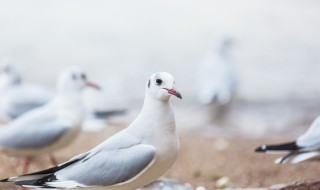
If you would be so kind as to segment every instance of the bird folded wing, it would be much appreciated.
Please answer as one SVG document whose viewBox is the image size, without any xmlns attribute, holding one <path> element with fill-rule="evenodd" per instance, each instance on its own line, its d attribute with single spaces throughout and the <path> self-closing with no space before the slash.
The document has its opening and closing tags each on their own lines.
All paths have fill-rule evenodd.
<svg viewBox="0 0 320 190">
<path fill-rule="evenodd" d="M 80 186 L 108 186 L 115 185 L 128 182 L 138 176 L 150 166 L 151 166 L 155 159 L 156 151 L 153 146 L 140 144 L 134 146 L 122 149 L 113 150 L 105 151 L 101 151 L 94 154 L 91 154 L 89 158 L 85 157 L 82 161 L 68 167 L 55 173 L 56 179 L 55 181 L 45 183 L 50 186 L 57 187 L 63 187 L 63 184 L 71 185 Z"/>
</svg>

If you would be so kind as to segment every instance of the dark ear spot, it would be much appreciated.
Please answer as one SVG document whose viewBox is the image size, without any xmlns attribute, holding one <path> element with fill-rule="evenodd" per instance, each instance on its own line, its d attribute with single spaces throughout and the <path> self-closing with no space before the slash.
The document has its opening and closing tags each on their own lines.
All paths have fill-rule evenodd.
<svg viewBox="0 0 320 190">
<path fill-rule="evenodd" d="M 81 77 L 83 80 L 87 80 L 87 76 L 83 73 L 82 72 Z"/>
<path fill-rule="evenodd" d="M 150 88 L 150 80 L 149 78 L 148 84 L 148 88 Z"/>
<path fill-rule="evenodd" d="M 76 74 L 72 74 L 72 78 L 73 80 L 77 80 L 77 78 Z"/>
</svg>

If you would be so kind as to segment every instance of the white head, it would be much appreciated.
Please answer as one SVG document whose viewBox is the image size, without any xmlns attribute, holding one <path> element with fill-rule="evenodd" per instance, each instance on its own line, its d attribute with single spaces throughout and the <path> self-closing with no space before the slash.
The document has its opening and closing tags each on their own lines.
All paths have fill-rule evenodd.
<svg viewBox="0 0 320 190">
<path fill-rule="evenodd" d="M 0 86 L 9 86 L 19 84 L 21 83 L 21 74 L 19 70 L 15 60 L 12 58 L 6 58 L 2 60 L 0 67 Z"/>
<path fill-rule="evenodd" d="M 66 69 L 62 72 L 58 80 L 57 89 L 59 93 L 72 93 L 70 94 L 76 93 L 80 93 L 84 87 L 92 87 L 98 89 L 100 88 L 95 84 L 88 81 L 86 73 L 80 68 L 75 66 L 74 66 Z"/>
<path fill-rule="evenodd" d="M 173 95 L 181 99 L 182 99 L 182 97 L 180 93 L 174 88 L 175 84 L 175 81 L 172 75 L 168 73 L 164 72 L 157 72 L 150 76 L 147 86 L 146 93 L 148 93 L 153 97 L 159 100 L 168 101 L 171 95 Z"/>
</svg>

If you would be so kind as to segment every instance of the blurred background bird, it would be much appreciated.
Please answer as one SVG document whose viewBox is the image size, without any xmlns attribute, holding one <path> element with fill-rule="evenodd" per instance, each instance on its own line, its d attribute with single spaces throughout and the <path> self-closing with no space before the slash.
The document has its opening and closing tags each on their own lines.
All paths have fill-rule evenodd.
<svg viewBox="0 0 320 190">
<path fill-rule="evenodd" d="M 209 46 L 206 51 L 204 60 L 200 66 L 201 68 L 199 74 L 199 85 L 200 89 L 199 90 L 198 99 L 201 104 L 206 105 L 211 107 L 209 113 L 213 119 L 222 119 L 232 102 L 236 94 L 237 88 L 238 83 L 231 53 L 231 49 L 233 42 L 230 37 L 222 36 L 218 37 L 213 35 L 209 41 Z"/>
<path fill-rule="evenodd" d="M 31 110 L 47 103 L 54 97 L 54 91 L 44 85 L 26 82 L 23 78 L 19 65 L 13 57 L 7 57 L 2 60 L 0 67 L 0 118 L 2 122 L 7 122 L 14 119 Z M 83 89 L 82 95 L 86 112 L 85 122 L 83 124 L 82 129 L 90 131 L 97 131 L 102 129 L 107 126 L 108 119 L 114 116 L 124 115 L 126 112 L 126 108 L 117 107 L 118 105 L 109 103 L 113 100 L 108 99 L 108 95 L 103 90 L 97 91 L 89 89 Z"/>
<path fill-rule="evenodd" d="M 110 119 L 119 117 L 127 115 L 128 109 L 123 106 L 120 102 L 113 98 L 102 88 L 98 91 L 88 88 L 83 90 L 82 95 L 86 113 L 85 119 L 82 125 L 82 129 L 85 131 L 92 131 L 90 132 L 100 131 L 108 126 Z"/>
<path fill-rule="evenodd" d="M 50 89 L 40 85 L 36 84 L 29 83 L 25 81 L 21 73 L 19 66 L 16 62 L 14 58 L 7 57 L 2 60 L 0 67 L 0 118 L 2 122 L 8 121 L 12 120 L 29 111 L 35 108 L 42 106 L 48 102 L 53 98 L 54 94 Z"/>
<path fill-rule="evenodd" d="M 44 105 L 38 108 L 36 108 L 24 114 L 20 117 L 14 120 L 7 125 L 0 128 L 0 151 L 12 156 L 20 157 L 24 159 L 23 173 L 27 173 L 29 165 L 33 158 L 45 154 L 49 154 L 52 164 L 56 166 L 57 162 L 52 153 L 57 149 L 63 148 L 74 140 L 81 128 L 85 113 L 81 92 L 86 87 L 98 88 L 98 86 L 88 81 L 86 73 L 81 69 L 77 67 L 70 67 L 63 71 L 59 77 L 57 84 L 57 92 L 54 98 Z"/>
</svg>

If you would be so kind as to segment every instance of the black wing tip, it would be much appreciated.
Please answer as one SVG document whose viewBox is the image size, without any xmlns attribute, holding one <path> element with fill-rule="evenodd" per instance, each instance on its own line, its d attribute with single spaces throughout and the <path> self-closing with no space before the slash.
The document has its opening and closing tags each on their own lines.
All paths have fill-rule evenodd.
<svg viewBox="0 0 320 190">
<path fill-rule="evenodd" d="M 55 175 L 54 174 L 50 174 L 52 175 L 49 175 L 39 179 L 31 180 L 18 181 L 14 182 L 16 185 L 23 186 L 25 186 L 41 188 L 53 188 L 55 187 L 48 186 L 46 183 L 50 181 L 53 181 L 57 179 Z"/>
<path fill-rule="evenodd" d="M 9 182 L 9 178 L 5 178 L 7 179 L 0 179 L 0 182 Z"/>
<path fill-rule="evenodd" d="M 110 111 L 95 111 L 93 114 L 95 118 L 101 118 L 101 119 L 110 117 L 119 115 L 123 115 L 127 113 L 127 110 L 112 110 Z"/>
<path fill-rule="evenodd" d="M 255 152 L 259 152 L 276 151 L 292 151 L 299 150 L 301 147 L 298 146 L 295 141 L 294 142 L 284 143 L 285 144 L 269 145 L 263 145 L 255 149 Z"/>
<path fill-rule="evenodd" d="M 263 145 L 255 149 L 255 152 L 266 152 L 267 150 L 267 145 Z"/>
<path fill-rule="evenodd" d="M 276 164 L 284 164 L 286 159 L 287 158 L 283 158 Z"/>
</svg>

